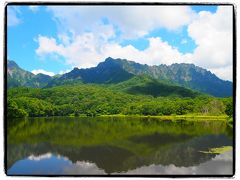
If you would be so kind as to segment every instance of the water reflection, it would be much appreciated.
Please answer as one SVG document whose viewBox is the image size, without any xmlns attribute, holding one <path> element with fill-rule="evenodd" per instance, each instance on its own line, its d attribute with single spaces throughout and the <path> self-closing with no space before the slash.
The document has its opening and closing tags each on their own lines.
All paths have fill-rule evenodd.
<svg viewBox="0 0 240 180">
<path fill-rule="evenodd" d="M 104 170 L 99 168 L 95 163 L 84 161 L 77 161 L 76 163 L 72 163 L 68 158 L 59 156 L 55 156 L 49 153 L 36 157 L 31 156 L 26 159 L 19 161 L 12 167 L 8 170 L 8 174 L 19 174 L 17 175 L 28 174 L 39 175 L 44 174 L 48 175 L 55 174 L 79 175 L 79 174 L 83 175 L 96 174 L 94 175 L 101 174 L 107 174 Z M 157 174 L 172 174 L 170 175 L 176 174 L 180 175 L 195 174 L 203 175 L 216 174 L 232 174 L 232 151 L 228 151 L 213 158 L 207 161 L 196 166 L 184 167 L 179 167 L 173 164 L 167 165 L 166 166 L 153 164 L 148 166 L 143 166 L 139 168 L 119 173 L 111 173 L 114 174 L 129 174 L 131 175 L 148 174 L 152 175 Z"/>
<path fill-rule="evenodd" d="M 50 174 L 110 174 L 118 173 L 137 174 L 232 174 L 232 153 L 227 153 L 218 155 L 202 153 L 199 151 L 206 151 L 210 148 L 232 145 L 232 136 L 231 132 L 223 122 L 203 122 L 199 123 L 191 122 L 174 123 L 154 120 L 149 124 L 149 120 L 135 119 L 102 119 L 60 118 L 56 119 L 52 118 L 37 118 L 14 122 L 8 124 L 8 131 L 7 158 L 8 174 L 41 174 L 45 175 Z"/>
<path fill-rule="evenodd" d="M 169 174 L 174 175 L 172 174 L 182 175 L 195 174 L 201 175 L 222 174 L 232 174 L 232 151 L 231 151 L 218 155 L 210 160 L 200 164 L 197 166 L 183 167 L 179 167 L 173 164 L 171 164 L 166 166 L 160 165 L 155 165 L 145 166 L 123 173 L 126 174 Z"/>
<path fill-rule="evenodd" d="M 48 153 L 46 157 L 46 154 L 38 156 L 33 158 L 33 155 L 23 160 L 21 160 L 17 162 L 8 170 L 8 174 L 12 175 L 13 174 L 22 175 L 26 174 L 33 175 L 39 175 L 46 174 L 44 175 L 63 174 L 61 175 L 68 174 L 104 174 L 104 170 L 99 169 L 94 163 L 87 162 L 83 161 L 77 161 L 76 163 L 72 163 L 68 158 L 57 155 L 57 156 L 50 153 Z"/>
</svg>

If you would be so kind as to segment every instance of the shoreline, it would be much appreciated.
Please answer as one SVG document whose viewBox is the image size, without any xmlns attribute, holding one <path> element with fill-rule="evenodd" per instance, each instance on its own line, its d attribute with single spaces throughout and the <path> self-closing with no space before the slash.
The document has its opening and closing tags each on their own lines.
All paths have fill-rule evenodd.
<svg viewBox="0 0 240 180">
<path fill-rule="evenodd" d="M 158 119 L 159 120 L 178 121 L 223 121 L 228 122 L 229 117 L 226 115 L 186 115 L 167 115 L 157 116 L 139 115 L 128 115 L 116 114 L 114 115 L 106 115 L 90 116 L 86 116 L 82 115 L 78 116 L 46 116 L 28 117 L 22 117 L 25 118 L 55 118 L 60 117 L 79 118 L 105 118 L 103 117 L 110 118 L 146 118 L 150 120 L 154 120 Z M 13 118 L 16 119 L 21 119 L 19 118 Z M 8 117 L 7 119 L 9 119 Z"/>
<path fill-rule="evenodd" d="M 95 117 L 119 117 L 128 118 L 148 118 L 152 119 L 167 120 L 178 120 L 195 121 L 207 121 L 205 120 L 214 121 L 226 121 L 227 123 L 228 117 L 227 115 L 218 115 L 220 116 L 214 115 L 173 115 L 165 116 L 167 115 L 157 116 L 153 116 L 135 115 L 100 115 Z"/>
</svg>

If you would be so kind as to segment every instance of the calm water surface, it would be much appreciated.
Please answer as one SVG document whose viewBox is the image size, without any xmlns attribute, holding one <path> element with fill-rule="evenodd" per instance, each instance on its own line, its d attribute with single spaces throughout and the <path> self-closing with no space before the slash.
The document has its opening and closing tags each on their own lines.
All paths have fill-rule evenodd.
<svg viewBox="0 0 240 180">
<path fill-rule="evenodd" d="M 99 118 L 83 118 L 56 117 L 52 118 L 35 118 L 8 120 L 7 137 L 7 173 L 10 175 L 42 175 L 55 174 L 59 175 L 122 174 L 197 174 L 232 174 L 232 150 L 221 154 L 213 154 L 203 153 L 200 151 L 207 151 L 212 148 L 232 145 L 232 130 L 223 122 L 218 121 L 188 122 L 181 121 L 177 122 L 165 121 L 161 121 L 157 119 L 141 118 Z"/>
</svg>

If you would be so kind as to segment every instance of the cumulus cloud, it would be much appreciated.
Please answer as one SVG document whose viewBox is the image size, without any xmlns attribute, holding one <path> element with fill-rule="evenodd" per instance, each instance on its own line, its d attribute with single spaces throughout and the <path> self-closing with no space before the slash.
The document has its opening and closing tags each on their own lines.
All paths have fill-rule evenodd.
<svg viewBox="0 0 240 180">
<path fill-rule="evenodd" d="M 15 6 L 8 6 L 7 9 L 7 26 L 15 26 L 21 23 L 22 22 L 19 16 L 20 15 L 20 11 L 19 8 L 18 8 Z"/>
<path fill-rule="evenodd" d="M 32 70 L 31 72 L 36 75 L 42 73 L 40 74 L 50 75 L 48 76 L 52 76 L 56 75 L 52 72 L 46 71 L 42 69 L 38 69 L 36 70 Z"/>
<path fill-rule="evenodd" d="M 188 27 L 188 31 L 189 35 L 195 42 L 197 46 L 193 53 L 193 57 L 194 63 L 202 67 L 207 68 L 211 70 L 215 73 L 222 78 L 231 80 L 232 76 L 232 63 L 233 59 L 232 55 L 233 53 L 232 38 L 232 6 L 219 6 L 216 13 L 205 12 L 205 11 L 200 12 L 198 18 L 193 21 Z"/>
<path fill-rule="evenodd" d="M 42 36 L 38 37 L 39 46 L 36 52 L 39 56 L 43 56 L 47 54 L 56 54 L 61 56 L 65 58 L 68 64 L 76 65 L 79 67 L 83 68 L 95 66 L 109 56 L 115 58 L 124 58 L 129 60 L 133 60 L 140 63 L 145 64 L 153 65 L 166 64 L 170 65 L 173 62 L 179 62 L 177 63 L 186 62 L 191 62 L 190 60 L 191 54 L 184 54 L 180 53 L 177 49 L 172 47 L 166 42 L 162 41 L 160 37 L 152 38 L 148 39 L 149 43 L 149 47 L 142 51 L 141 51 L 130 45 L 123 47 L 116 43 L 103 42 L 101 39 L 96 37 L 98 35 L 91 33 L 86 33 L 76 37 L 75 41 L 67 45 L 59 44 L 57 42 L 54 38 L 50 38 Z"/>
<path fill-rule="evenodd" d="M 104 19 L 107 19 L 109 23 L 114 24 L 118 30 L 120 30 L 124 38 L 131 38 L 143 36 L 153 29 L 161 27 L 166 28 L 170 30 L 176 30 L 180 28 L 185 25 L 189 24 L 196 15 L 195 11 L 192 11 L 190 7 L 186 6 L 76 6 L 72 7 L 62 6 L 63 7 L 55 6 L 49 6 L 48 10 L 53 13 L 54 18 L 59 26 L 61 31 L 68 30 L 78 33 L 80 33 L 88 29 L 93 29 L 93 27 L 96 22 L 100 22 Z"/>
<path fill-rule="evenodd" d="M 153 65 L 179 63 L 192 63 L 212 71 L 219 77 L 226 80 L 232 80 L 232 8 L 227 6 L 218 7 L 216 13 L 202 11 L 196 14 L 188 6 L 174 6 L 168 7 L 164 6 L 142 7 L 136 7 L 132 6 L 124 7 L 93 7 L 54 7 L 52 6 L 47 9 L 52 12 L 60 30 L 57 38 L 50 37 L 39 35 L 37 39 L 39 46 L 35 51 L 39 56 L 54 55 L 65 57 L 67 63 L 82 68 L 95 66 L 109 56 L 115 58 L 122 58 L 135 61 L 144 64 Z M 149 45 L 145 50 L 140 50 L 131 45 L 121 46 L 118 40 L 126 38 L 134 38 L 148 34 L 153 29 L 162 27 L 171 30 L 177 30 L 183 26 L 188 26 L 188 34 L 195 42 L 197 46 L 193 53 L 182 53 L 176 48 L 172 46 L 167 42 L 162 40 L 161 37 L 148 37 Z M 102 22 L 103 18 L 107 19 L 107 23 Z M 185 43 L 183 38 L 182 44 Z M 119 31 L 121 32 L 119 38 Z"/>
</svg>

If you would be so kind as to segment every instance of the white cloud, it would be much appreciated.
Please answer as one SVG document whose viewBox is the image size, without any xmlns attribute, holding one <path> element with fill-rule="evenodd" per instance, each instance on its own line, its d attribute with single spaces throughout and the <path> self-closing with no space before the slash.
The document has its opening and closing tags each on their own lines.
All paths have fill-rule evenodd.
<svg viewBox="0 0 240 180">
<path fill-rule="evenodd" d="M 36 12 L 39 10 L 39 6 L 35 5 L 30 5 L 29 8 L 31 11 L 35 13 Z"/>
<path fill-rule="evenodd" d="M 39 36 L 38 39 L 38 43 L 39 41 L 40 48 L 37 49 L 36 52 L 38 55 L 43 55 L 54 52 L 58 53 L 62 51 L 60 50 L 63 49 L 63 45 L 61 45 L 57 46 L 56 44 L 56 40 L 53 38 L 48 38 L 43 36 Z"/>
<path fill-rule="evenodd" d="M 89 33 L 85 33 L 85 34 L 77 36 L 73 42 L 67 45 L 57 44 L 57 42 L 54 38 L 50 38 L 42 36 L 38 37 L 39 46 L 36 52 L 39 56 L 43 56 L 49 54 L 56 54 L 61 56 L 65 58 L 68 64 L 75 65 L 82 68 L 90 67 L 95 66 L 109 56 L 115 58 L 124 58 L 129 60 L 133 60 L 140 63 L 145 64 L 153 65 L 166 64 L 170 65 L 173 62 L 186 62 L 184 63 L 190 62 L 190 54 L 184 54 L 180 53 L 177 49 L 172 47 L 166 42 L 162 41 L 160 37 L 154 38 L 149 38 L 149 47 L 142 51 L 141 51 L 130 45 L 123 47 L 116 43 L 110 43 L 107 41 L 104 42 L 97 34 Z"/>
<path fill-rule="evenodd" d="M 184 6 L 159 9 L 159 6 L 139 8 L 127 7 L 113 7 L 109 8 L 103 7 L 91 7 L 87 8 L 79 7 L 70 7 L 72 8 L 62 7 L 57 8 L 52 6 L 48 8 L 54 13 L 54 17 L 58 24 L 61 30 L 57 38 L 48 37 L 39 35 L 37 39 L 39 46 L 35 51 L 39 56 L 52 55 L 56 55 L 64 57 L 67 63 L 82 68 L 95 66 L 109 56 L 115 58 L 123 58 L 146 64 L 153 65 L 179 63 L 194 63 L 194 64 L 210 70 L 222 79 L 232 80 L 232 25 L 231 17 L 232 13 L 230 7 L 226 6 L 218 8 L 216 13 L 204 12 L 203 11 L 198 14 L 193 13 L 189 8 Z M 146 34 L 151 30 L 158 27 L 164 27 L 168 29 L 175 30 L 184 25 L 188 25 L 188 31 L 189 35 L 195 42 L 197 46 L 193 53 L 183 54 L 159 37 L 149 38 L 149 47 L 143 50 L 139 50 L 130 45 L 122 47 L 116 39 L 120 37 L 117 36 L 116 26 L 120 29 L 122 33 L 125 33 L 124 38 L 135 38 L 134 34 L 138 36 Z M 107 18 L 111 24 L 105 24 L 98 19 L 103 17 Z M 185 43 L 184 38 L 182 43 Z"/>
<path fill-rule="evenodd" d="M 42 69 L 38 69 L 36 70 L 32 70 L 31 72 L 36 75 L 41 73 L 47 75 L 52 76 L 56 75 L 52 72 L 46 71 Z"/>
<path fill-rule="evenodd" d="M 225 66 L 217 68 L 210 68 L 208 69 L 222 79 L 227 80 L 232 80 L 232 65 L 228 65 L 230 66 Z"/>
<path fill-rule="evenodd" d="M 68 64 L 75 65 L 82 67 L 90 67 L 95 65 L 102 60 L 103 56 L 102 52 L 105 46 L 110 38 L 114 37 L 114 33 L 112 25 L 106 25 L 100 24 L 91 32 L 84 33 L 80 35 L 75 35 L 75 37 L 70 38 L 64 34 L 60 35 L 59 38 L 60 43 L 58 44 L 56 39 L 43 36 L 39 35 L 37 39 L 39 46 L 36 52 L 39 56 L 44 56 L 48 54 L 53 54 L 63 56 L 66 60 Z"/>
<path fill-rule="evenodd" d="M 210 69 L 220 77 L 224 79 L 232 80 L 232 63 L 233 59 L 232 54 L 233 54 L 232 39 L 232 6 L 223 6 L 222 7 L 218 7 L 217 12 L 213 14 L 209 12 L 204 11 L 200 12 L 198 18 L 193 21 L 188 27 L 188 32 L 190 36 L 195 42 L 197 44 L 197 48 L 194 50 L 193 57 L 194 63 L 202 67 Z"/>
<path fill-rule="evenodd" d="M 15 26 L 21 23 L 22 22 L 19 16 L 20 12 L 20 10 L 15 6 L 8 6 L 7 9 L 7 26 Z"/>
<path fill-rule="evenodd" d="M 68 70 L 61 71 L 57 74 L 60 74 L 61 75 L 69 72 L 73 70 L 71 69 L 66 69 Z"/>
<path fill-rule="evenodd" d="M 52 12 L 55 19 L 59 26 L 59 31 L 65 31 L 69 30 L 77 33 L 81 33 L 88 29 L 93 29 L 93 27 L 96 22 L 101 22 L 103 18 L 107 19 L 110 23 L 115 25 L 122 33 L 124 38 L 130 38 L 142 36 L 146 34 L 153 29 L 162 27 L 171 30 L 176 30 L 180 28 L 185 25 L 189 24 L 196 15 L 194 11 L 192 11 L 190 7 L 186 6 L 79 6 L 69 7 L 49 6 L 48 10 Z"/>
</svg>

